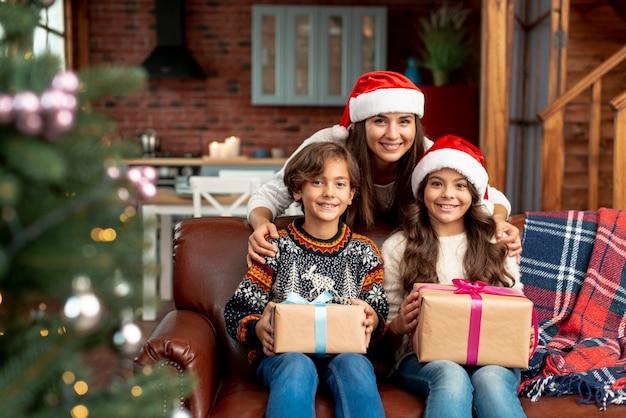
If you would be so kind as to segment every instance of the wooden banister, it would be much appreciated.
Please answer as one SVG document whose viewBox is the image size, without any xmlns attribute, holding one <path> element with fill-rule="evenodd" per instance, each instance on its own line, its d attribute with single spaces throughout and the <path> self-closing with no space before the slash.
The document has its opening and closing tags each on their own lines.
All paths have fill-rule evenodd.
<svg viewBox="0 0 626 418">
<path fill-rule="evenodd" d="M 542 120 L 545 120 L 553 113 L 567 105 L 570 101 L 579 95 L 619 64 L 626 58 L 626 45 L 619 50 L 577 83 L 538 113 L 538 117 Z"/>
<path fill-rule="evenodd" d="M 609 102 L 615 112 L 614 121 L 615 128 L 614 145 L 614 156 L 613 171 L 614 175 L 613 184 L 613 207 L 617 209 L 626 209 L 626 91 Z"/>
<path fill-rule="evenodd" d="M 564 141 L 565 106 L 582 93 L 591 87 L 591 99 L 589 120 L 588 170 L 589 174 L 588 209 L 597 209 L 599 200 L 599 165 L 601 118 L 601 97 L 602 77 L 616 66 L 626 59 L 626 46 L 624 46 L 581 80 L 538 113 L 538 117 L 542 120 L 542 175 L 541 210 L 552 211 L 563 210 L 562 203 L 565 148 Z M 626 195 L 624 177 L 626 173 L 626 168 L 622 168 L 626 162 L 626 92 L 610 102 L 615 112 L 614 166 L 613 197 L 613 208 L 626 207 Z"/>
</svg>

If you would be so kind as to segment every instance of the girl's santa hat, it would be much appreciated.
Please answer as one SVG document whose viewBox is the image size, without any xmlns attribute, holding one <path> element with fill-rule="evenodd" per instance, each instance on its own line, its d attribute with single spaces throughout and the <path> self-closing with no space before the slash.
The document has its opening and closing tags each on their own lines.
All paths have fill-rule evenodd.
<svg viewBox="0 0 626 418">
<path fill-rule="evenodd" d="M 485 204 L 488 197 L 488 175 L 483 155 L 477 147 L 462 138 L 452 135 L 447 135 L 435 141 L 431 148 L 425 153 L 419 161 L 413 172 L 411 180 L 412 189 L 414 196 L 416 196 L 418 187 L 429 174 L 444 168 L 450 168 L 457 171 L 466 177 L 468 181 L 474 185 L 482 199 L 481 204 Z"/>
</svg>

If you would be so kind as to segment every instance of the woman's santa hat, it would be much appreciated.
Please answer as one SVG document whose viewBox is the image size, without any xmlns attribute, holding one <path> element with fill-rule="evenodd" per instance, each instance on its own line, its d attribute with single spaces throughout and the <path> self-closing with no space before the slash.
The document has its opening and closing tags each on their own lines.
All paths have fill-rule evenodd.
<svg viewBox="0 0 626 418">
<path fill-rule="evenodd" d="M 482 204 L 488 197 L 488 175 L 483 155 L 477 147 L 462 138 L 452 135 L 447 135 L 435 141 L 429 150 L 425 153 L 419 161 L 413 172 L 411 180 L 412 190 L 416 197 L 418 188 L 422 182 L 430 173 L 445 168 L 450 168 L 455 170 L 464 175 L 471 184 L 477 189 L 479 194 L 483 199 Z"/>
<path fill-rule="evenodd" d="M 414 83 L 400 73 L 388 71 L 377 71 L 364 74 L 357 80 L 344 110 L 340 125 L 346 128 L 352 123 L 361 121 L 373 116 L 385 113 L 410 113 L 417 114 L 420 119 L 423 115 L 424 109 L 424 94 Z"/>
<path fill-rule="evenodd" d="M 361 75 L 355 84 L 346 105 L 339 125 L 323 129 L 313 135 L 323 140 L 344 139 L 348 138 L 348 130 L 351 124 L 384 113 L 412 113 L 421 118 L 424 112 L 424 94 L 413 82 L 400 73 L 389 71 L 373 71 Z"/>
</svg>

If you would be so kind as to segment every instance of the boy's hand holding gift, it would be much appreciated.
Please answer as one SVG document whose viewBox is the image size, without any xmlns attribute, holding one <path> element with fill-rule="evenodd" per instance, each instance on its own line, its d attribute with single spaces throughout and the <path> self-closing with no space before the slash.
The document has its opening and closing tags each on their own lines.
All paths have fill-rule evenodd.
<svg viewBox="0 0 626 418">
<path fill-rule="evenodd" d="M 363 323 L 367 339 L 366 342 L 366 346 L 368 346 L 371 339 L 371 336 L 375 329 L 377 328 L 379 319 L 378 316 L 372 307 L 366 302 L 360 299 L 352 298 L 350 301 L 352 305 L 359 305 L 364 307 L 365 319 Z"/>
<path fill-rule="evenodd" d="M 271 319 L 273 310 L 276 304 L 275 302 L 269 302 L 266 306 L 260 319 L 255 326 L 255 333 L 257 337 L 261 342 L 263 347 L 263 352 L 266 356 L 270 356 L 274 355 L 274 337 L 273 339 L 274 330 L 271 324 Z"/>
</svg>

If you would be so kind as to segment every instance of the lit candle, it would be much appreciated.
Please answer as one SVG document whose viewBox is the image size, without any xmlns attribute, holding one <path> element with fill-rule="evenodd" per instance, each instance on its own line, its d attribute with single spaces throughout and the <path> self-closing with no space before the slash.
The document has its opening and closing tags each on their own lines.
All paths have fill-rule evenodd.
<svg viewBox="0 0 626 418">
<path fill-rule="evenodd" d="M 240 150 L 240 139 L 235 136 L 231 136 L 225 139 L 225 141 L 228 151 L 228 156 L 232 157 L 236 157 L 239 156 Z"/>
<path fill-rule="evenodd" d="M 209 144 L 209 156 L 212 158 L 219 158 L 220 150 L 219 144 L 220 145 L 217 141 L 214 141 Z"/>
<path fill-rule="evenodd" d="M 228 158 L 230 155 L 230 150 L 228 144 L 224 143 L 219 143 L 219 157 L 222 158 Z"/>
</svg>

